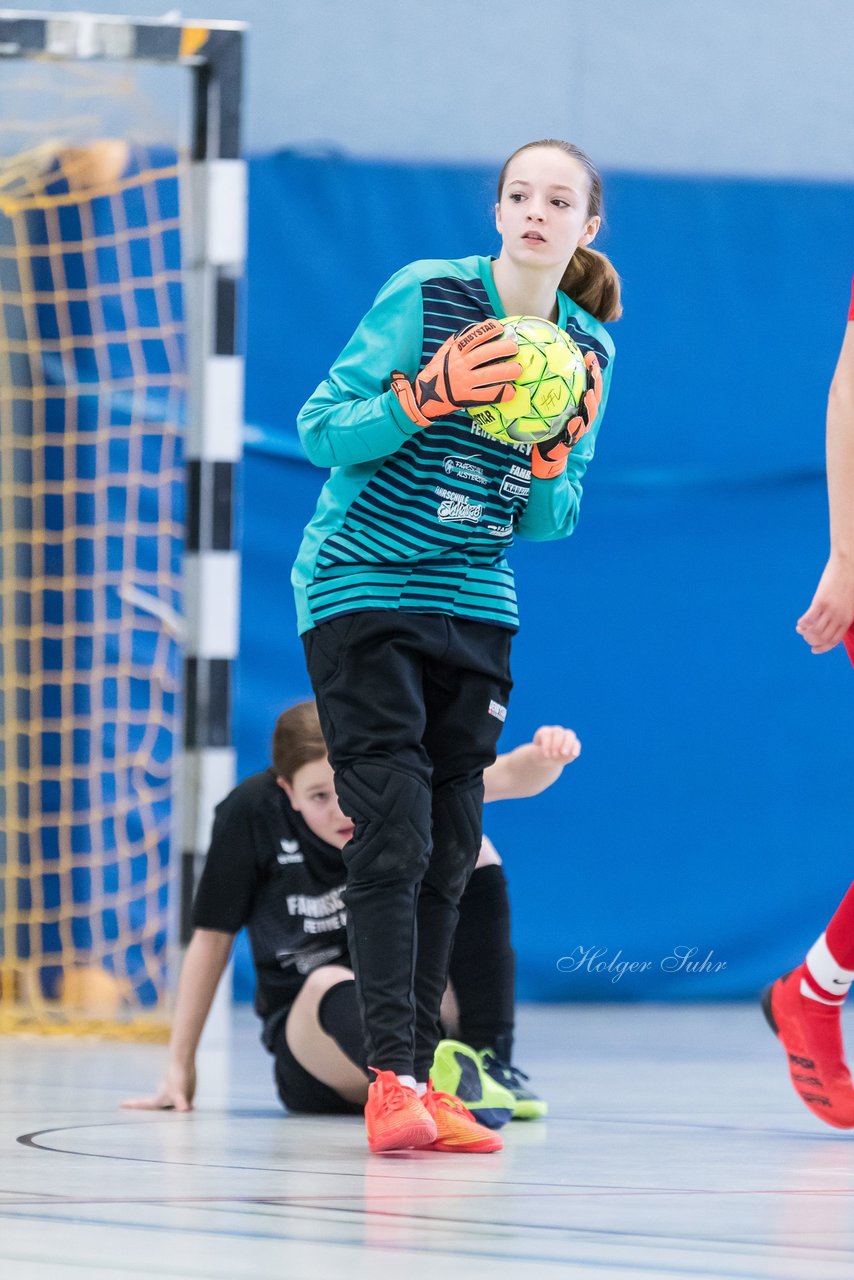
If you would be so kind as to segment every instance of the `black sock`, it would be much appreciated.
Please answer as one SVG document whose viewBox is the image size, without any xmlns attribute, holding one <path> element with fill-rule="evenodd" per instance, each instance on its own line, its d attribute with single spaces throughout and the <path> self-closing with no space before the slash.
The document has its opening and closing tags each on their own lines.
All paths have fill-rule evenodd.
<svg viewBox="0 0 854 1280">
<path fill-rule="evenodd" d="M 510 939 L 510 906 L 505 875 L 501 865 L 494 864 L 475 869 L 460 903 L 459 918 L 450 965 L 450 978 L 459 1006 L 459 1039 L 477 1049 L 491 1048 L 505 1061 L 510 1062 L 513 1040 L 515 992 L 515 958 Z"/>
<path fill-rule="evenodd" d="M 356 1065 L 367 1073 L 367 1061 L 361 1020 L 357 1002 L 355 982 L 351 979 L 336 984 L 323 995 L 318 1006 L 318 1020 L 324 1031 L 333 1038 L 344 1053 Z"/>
</svg>

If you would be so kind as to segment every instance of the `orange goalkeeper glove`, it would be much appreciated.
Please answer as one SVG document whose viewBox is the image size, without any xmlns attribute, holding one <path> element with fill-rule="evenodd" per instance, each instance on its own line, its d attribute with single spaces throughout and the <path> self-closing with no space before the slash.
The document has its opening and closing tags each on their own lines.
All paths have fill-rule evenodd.
<svg viewBox="0 0 854 1280">
<path fill-rule="evenodd" d="M 499 403 L 512 398 L 514 391 L 512 384 L 522 373 L 522 365 L 507 358 L 518 354 L 518 345 L 512 338 L 505 338 L 502 323 L 494 318 L 468 326 L 446 340 L 411 383 L 404 373 L 395 370 L 391 377 L 391 387 L 407 417 L 422 426 L 462 409 Z"/>
<path fill-rule="evenodd" d="M 558 436 L 534 446 L 531 457 L 531 470 L 534 478 L 551 479 L 561 474 L 566 468 L 568 455 L 576 444 L 590 429 L 596 419 L 601 401 L 603 387 L 601 370 L 595 353 L 590 351 L 583 358 L 588 371 L 587 388 L 578 409 L 578 414 L 569 421 Z"/>
</svg>

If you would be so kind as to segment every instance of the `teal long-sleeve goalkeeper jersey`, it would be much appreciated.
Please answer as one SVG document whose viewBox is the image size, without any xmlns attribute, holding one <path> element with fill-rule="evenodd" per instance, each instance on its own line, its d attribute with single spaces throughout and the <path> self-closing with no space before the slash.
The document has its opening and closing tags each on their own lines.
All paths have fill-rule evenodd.
<svg viewBox="0 0 854 1280">
<path fill-rule="evenodd" d="M 491 258 L 473 257 L 455 261 L 420 261 L 403 268 L 386 284 L 324 381 L 303 407 L 297 422 L 307 458 L 331 471 L 305 533 L 292 574 L 300 634 L 333 616 L 364 609 L 388 609 L 445 614 L 517 629 L 518 615 L 513 574 L 505 556 L 515 534 L 540 541 L 569 535 L 577 523 L 582 492 L 581 480 L 592 456 L 610 385 L 614 345 L 603 325 L 558 291 L 558 322 L 584 351 L 595 351 L 603 371 L 603 398 L 595 425 L 569 455 L 566 472 L 550 481 L 531 477 L 530 445 L 510 445 L 488 435 L 463 411 L 420 428 L 406 416 L 390 388 L 390 374 L 397 369 L 413 378 L 448 337 L 472 322 L 505 315 L 493 278 Z"/>
</svg>

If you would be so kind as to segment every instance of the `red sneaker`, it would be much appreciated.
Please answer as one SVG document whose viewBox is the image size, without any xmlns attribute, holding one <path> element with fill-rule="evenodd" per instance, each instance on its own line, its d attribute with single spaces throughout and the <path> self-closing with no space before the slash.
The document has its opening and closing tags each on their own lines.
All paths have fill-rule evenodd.
<svg viewBox="0 0 854 1280">
<path fill-rule="evenodd" d="M 368 1090 L 368 1099 L 365 1109 L 365 1118 L 369 1149 L 374 1153 L 429 1146 L 437 1138 L 437 1125 L 414 1090 L 402 1084 L 393 1071 L 378 1071 Z"/>
<path fill-rule="evenodd" d="M 431 1081 L 422 1099 L 425 1109 L 434 1120 L 438 1131 L 436 1139 L 428 1145 L 431 1150 L 465 1153 L 487 1153 L 502 1149 L 503 1141 L 498 1134 L 487 1129 L 476 1121 L 473 1115 L 456 1096 L 434 1090 Z"/>
<path fill-rule="evenodd" d="M 767 1021 L 780 1040 L 788 1056 L 790 1076 L 795 1089 L 807 1107 L 822 1120 L 836 1128 L 854 1128 L 854 1087 L 844 1056 L 839 1006 L 826 1005 L 801 995 L 800 986 L 804 965 L 778 979 L 762 993 L 762 1006 Z"/>
</svg>

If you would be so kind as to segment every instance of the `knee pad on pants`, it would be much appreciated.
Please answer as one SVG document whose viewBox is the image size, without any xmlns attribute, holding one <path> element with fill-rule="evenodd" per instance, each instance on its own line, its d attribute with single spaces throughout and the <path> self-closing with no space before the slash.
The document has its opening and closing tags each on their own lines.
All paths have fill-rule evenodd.
<svg viewBox="0 0 854 1280">
<path fill-rule="evenodd" d="M 420 881 L 429 863 L 431 847 L 431 791 L 427 782 L 415 775 L 396 770 L 380 763 L 359 761 L 336 772 L 336 788 L 342 809 L 354 821 L 356 829 L 353 839 L 344 852 L 350 885 L 361 880 Z"/>
<path fill-rule="evenodd" d="M 483 787 L 482 779 L 478 778 L 476 782 L 460 785 L 446 784 L 436 789 L 433 796 L 432 812 L 433 820 L 433 851 L 426 879 L 453 902 L 458 902 L 476 863 L 482 840 L 482 821 Z"/>
</svg>

